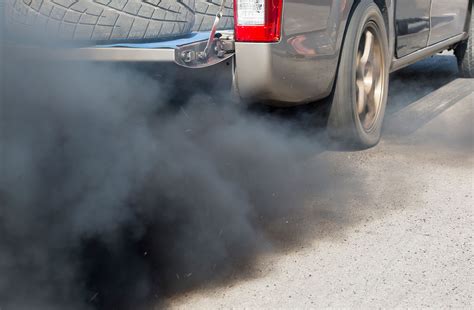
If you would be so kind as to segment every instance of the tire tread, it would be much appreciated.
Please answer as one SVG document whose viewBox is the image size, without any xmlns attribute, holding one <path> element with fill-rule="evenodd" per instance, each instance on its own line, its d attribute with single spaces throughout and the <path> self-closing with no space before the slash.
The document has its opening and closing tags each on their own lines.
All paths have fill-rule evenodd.
<svg viewBox="0 0 474 310">
<path fill-rule="evenodd" d="M 46 31 L 47 35 L 56 38 L 71 40 L 92 40 L 96 41 L 107 40 L 139 40 L 155 38 L 167 38 L 189 33 L 194 22 L 194 0 L 7 0 L 6 7 L 7 26 L 20 34 Z"/>
</svg>

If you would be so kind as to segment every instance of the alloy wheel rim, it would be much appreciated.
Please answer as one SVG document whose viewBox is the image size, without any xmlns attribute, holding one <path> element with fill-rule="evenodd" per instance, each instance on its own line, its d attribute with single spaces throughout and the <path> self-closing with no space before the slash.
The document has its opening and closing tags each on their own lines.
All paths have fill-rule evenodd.
<svg viewBox="0 0 474 310">
<path fill-rule="evenodd" d="M 362 34 L 357 53 L 356 76 L 356 107 L 358 116 L 363 129 L 367 132 L 371 131 L 375 124 L 380 113 L 383 99 L 385 73 L 384 56 L 382 50 L 380 36 L 375 24 L 370 23 L 366 27 Z"/>
</svg>

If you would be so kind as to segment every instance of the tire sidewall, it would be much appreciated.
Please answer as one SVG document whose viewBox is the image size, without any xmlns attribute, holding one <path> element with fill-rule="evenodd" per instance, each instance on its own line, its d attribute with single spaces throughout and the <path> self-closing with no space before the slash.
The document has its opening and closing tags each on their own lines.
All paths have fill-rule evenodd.
<svg viewBox="0 0 474 310">
<path fill-rule="evenodd" d="M 474 49 L 473 40 L 474 40 L 472 32 L 473 32 L 473 21 L 474 17 L 471 12 L 468 16 L 467 25 L 468 29 L 468 38 L 460 43 L 458 45 L 454 50 L 458 65 L 459 70 L 461 77 L 468 78 L 474 78 L 474 65 L 473 61 L 474 53 Z"/>
<path fill-rule="evenodd" d="M 361 147 L 369 147 L 375 145 L 380 139 L 381 132 L 387 100 L 388 90 L 390 59 L 391 61 L 388 39 L 388 35 L 382 14 L 377 6 L 373 1 L 367 0 L 363 0 L 354 11 L 348 27 L 343 45 L 333 101 L 333 106 L 331 108 L 329 124 L 335 125 L 337 134 L 344 140 L 356 144 Z M 383 79 L 383 91 L 381 103 L 377 118 L 370 131 L 366 132 L 361 123 L 357 112 L 356 91 L 356 68 L 358 48 L 363 33 L 368 23 L 373 22 L 379 35 L 380 45 L 385 68 Z M 330 118 L 332 118 L 339 118 L 336 120 Z"/>
</svg>

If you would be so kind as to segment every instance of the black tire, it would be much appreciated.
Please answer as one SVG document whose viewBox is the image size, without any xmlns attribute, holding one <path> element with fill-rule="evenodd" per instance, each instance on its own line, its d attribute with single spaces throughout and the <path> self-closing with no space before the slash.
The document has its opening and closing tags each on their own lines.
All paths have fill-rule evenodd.
<svg viewBox="0 0 474 310">
<path fill-rule="evenodd" d="M 370 0 L 362 0 L 353 13 L 352 17 L 348 26 L 342 48 L 332 101 L 328 119 L 328 133 L 331 138 L 348 146 L 362 148 L 366 148 L 376 145 L 380 139 L 388 92 L 390 50 L 389 47 L 386 28 L 383 16 L 376 4 Z M 377 109 L 378 113 L 373 113 L 373 121 L 370 129 L 365 129 L 360 118 L 357 106 L 356 66 L 359 53 L 359 44 L 362 44 L 362 36 L 369 26 L 378 41 L 379 63 L 384 66 L 382 71 L 379 75 L 378 83 L 380 91 L 378 92 L 379 104 Z"/>
<path fill-rule="evenodd" d="M 193 31 L 207 31 L 211 29 L 215 19 L 216 14 L 220 8 L 221 0 L 196 0 L 195 25 L 194 23 Z M 224 7 L 223 16 L 222 16 L 218 26 L 219 29 L 232 29 L 234 25 L 233 8 L 233 0 L 227 0 Z"/>
<path fill-rule="evenodd" d="M 44 33 L 48 38 L 81 41 L 131 41 L 161 38 L 169 38 L 190 33 L 194 22 L 194 0 L 45 0 L 6 0 L 6 20 L 8 29 L 16 35 L 32 37 Z"/>
<path fill-rule="evenodd" d="M 469 35 L 468 39 L 460 43 L 455 49 L 455 54 L 457 58 L 458 63 L 459 71 L 462 77 L 469 78 L 474 78 L 474 64 L 473 35 L 472 37 L 473 29 L 473 18 L 472 14 L 470 18 Z"/>
</svg>

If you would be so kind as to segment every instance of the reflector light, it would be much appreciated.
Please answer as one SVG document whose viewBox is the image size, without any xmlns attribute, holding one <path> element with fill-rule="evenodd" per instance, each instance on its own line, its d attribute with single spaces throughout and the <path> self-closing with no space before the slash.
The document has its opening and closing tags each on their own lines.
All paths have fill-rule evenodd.
<svg viewBox="0 0 474 310">
<path fill-rule="evenodd" d="M 238 10 L 237 23 L 239 25 L 263 25 L 265 22 L 265 0 L 237 0 L 238 5 L 237 10 Z"/>
<path fill-rule="evenodd" d="M 234 13 L 235 35 L 236 41 L 243 42 L 277 42 L 280 40 L 281 32 L 281 22 L 282 0 L 234 0 Z"/>
</svg>

